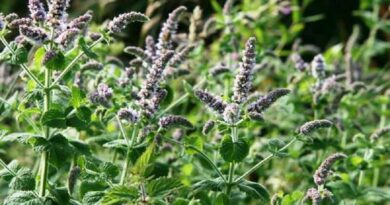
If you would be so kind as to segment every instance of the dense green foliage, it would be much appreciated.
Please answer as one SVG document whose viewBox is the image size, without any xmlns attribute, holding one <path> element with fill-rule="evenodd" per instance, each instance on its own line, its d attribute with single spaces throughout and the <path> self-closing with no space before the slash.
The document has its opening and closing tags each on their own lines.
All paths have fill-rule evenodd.
<svg viewBox="0 0 390 205">
<path fill-rule="evenodd" d="M 388 61 L 390 43 L 385 40 L 390 35 L 389 6 L 379 1 L 361 1 L 354 15 L 364 23 L 355 25 L 346 40 L 327 45 L 325 49 L 300 40 L 306 25 L 325 18 L 324 14 L 303 15 L 313 2 L 309 1 L 282 1 L 228 0 L 222 4 L 210 0 L 210 8 L 195 7 L 191 10 L 182 5 L 172 9 L 165 20 L 157 11 L 164 3 L 159 1 L 138 1 L 147 8 L 145 14 L 127 11 L 105 21 L 103 10 L 110 1 L 99 1 L 95 19 L 90 11 L 73 18 L 68 16 L 69 1 L 65 0 L 30 0 L 26 6 L 29 12 L 27 18 L 12 14 L 0 14 L 0 39 L 4 48 L 0 54 L 3 89 L 0 105 L 0 199 L 4 205 L 66 204 L 103 205 L 130 204 L 197 204 L 201 205 L 254 204 L 288 205 L 299 204 L 390 204 L 390 160 L 389 137 L 390 77 Z M 134 31 L 145 39 L 140 47 L 125 44 L 122 39 L 132 37 Z M 156 22 L 164 22 L 159 28 Z"/>
</svg>

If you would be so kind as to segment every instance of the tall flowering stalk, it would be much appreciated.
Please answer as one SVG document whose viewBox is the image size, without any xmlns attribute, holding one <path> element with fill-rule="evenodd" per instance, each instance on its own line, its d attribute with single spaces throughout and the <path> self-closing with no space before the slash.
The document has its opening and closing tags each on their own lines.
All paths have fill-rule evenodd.
<svg viewBox="0 0 390 205">
<path fill-rule="evenodd" d="M 252 84 L 252 79 L 253 71 L 256 61 L 255 45 L 256 39 L 252 36 L 246 43 L 245 49 L 243 53 L 243 57 L 242 62 L 240 65 L 239 73 L 236 75 L 234 83 L 233 92 L 233 100 L 237 103 L 241 103 L 245 102 L 249 94 Z"/>
<path fill-rule="evenodd" d="M 46 20 L 47 13 L 45 10 L 43 3 L 39 0 L 29 0 L 29 2 L 28 7 L 30 12 L 30 16 L 34 21 L 41 22 L 45 20 Z"/>
<path fill-rule="evenodd" d="M 136 12 L 131 12 L 127 13 L 121 14 L 108 23 L 108 27 L 107 28 L 109 32 L 114 33 L 118 33 L 123 31 L 126 27 L 128 25 L 133 22 L 145 22 L 149 20 L 150 19 L 146 16 L 140 13 Z"/>
<path fill-rule="evenodd" d="M 347 158 L 346 154 L 340 153 L 335 153 L 326 158 L 321 164 L 315 172 L 315 173 L 313 177 L 315 184 L 319 187 L 315 188 L 309 188 L 303 200 L 303 201 L 310 200 L 311 200 L 312 204 L 315 205 L 320 205 L 321 201 L 325 199 L 326 198 L 331 198 L 333 195 L 330 191 L 323 187 L 328 177 L 330 176 L 331 172 L 331 167 L 336 161 Z"/>
<path fill-rule="evenodd" d="M 69 6 L 69 0 L 53 0 L 50 2 L 49 9 L 47 16 L 47 21 L 48 25 L 55 27 L 57 27 L 61 25 L 61 24 L 65 22 L 68 15 L 66 11 Z"/>
<path fill-rule="evenodd" d="M 182 6 L 180 6 L 170 13 L 168 18 L 166 22 L 163 25 L 161 31 L 159 35 L 158 42 L 156 46 L 158 50 L 156 54 L 159 56 L 164 55 L 167 51 L 172 50 L 172 36 L 176 34 L 178 26 L 178 22 L 181 16 L 187 9 L 186 7 Z"/>
</svg>

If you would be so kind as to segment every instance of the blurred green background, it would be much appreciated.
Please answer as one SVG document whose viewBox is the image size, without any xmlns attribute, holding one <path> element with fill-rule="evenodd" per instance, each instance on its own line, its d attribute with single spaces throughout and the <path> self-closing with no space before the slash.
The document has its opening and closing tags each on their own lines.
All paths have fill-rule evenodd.
<svg viewBox="0 0 390 205">
<path fill-rule="evenodd" d="M 368 35 L 368 31 L 361 19 L 356 15 L 354 15 L 354 11 L 358 10 L 362 2 L 358 0 L 314 0 L 308 5 L 303 14 L 304 17 L 310 16 L 318 14 L 323 14 L 323 18 L 317 21 L 307 23 L 300 37 L 304 44 L 313 44 L 321 48 L 325 48 L 330 45 L 340 42 L 345 42 L 351 34 L 353 25 L 357 24 L 361 26 L 363 35 Z M 111 18 L 120 13 L 127 11 L 135 11 L 146 12 L 156 17 L 155 27 L 147 33 L 155 35 L 159 28 L 161 21 L 165 19 L 169 12 L 180 5 L 184 5 L 188 7 L 190 11 L 197 5 L 201 7 L 204 14 L 203 18 L 206 18 L 215 13 L 212 3 L 216 2 L 223 6 L 225 1 L 221 0 L 164 0 L 160 1 L 150 0 L 71 0 L 71 16 L 76 16 L 88 10 L 93 10 L 95 14 L 95 22 L 100 23 L 109 18 Z M 28 0 L 0 0 L 0 11 L 4 13 L 15 12 L 21 15 L 27 13 L 27 5 Z M 129 28 L 129 35 L 122 37 L 127 44 L 136 44 L 140 42 L 141 28 Z M 287 24 L 290 22 L 288 14 L 283 22 Z M 363 0 L 368 4 L 372 4 L 373 0 Z M 248 0 L 236 0 L 235 3 L 239 4 L 243 1 Z M 386 2 L 382 2 L 384 11 L 386 8 Z M 389 36 L 381 36 L 381 38 L 389 40 Z M 159 8 L 150 8 L 157 6 Z"/>
<path fill-rule="evenodd" d="M 263 51 L 277 50 L 278 56 L 287 57 L 295 40 L 300 39 L 300 44 L 310 46 L 318 52 L 323 52 L 335 45 L 344 45 L 351 35 L 354 25 L 359 27 L 359 36 L 357 44 L 363 43 L 368 37 L 380 19 L 389 19 L 388 11 L 390 0 L 234 0 L 236 16 L 241 10 L 245 13 L 261 13 L 250 26 L 245 24 L 236 23 L 237 35 L 241 35 L 241 41 L 253 35 L 263 38 L 260 44 Z M 134 24 L 120 35 L 120 40 L 126 45 L 135 45 L 142 46 L 146 35 L 157 37 L 162 24 L 172 10 L 181 5 L 186 6 L 191 13 L 197 5 L 204 11 L 202 18 L 204 22 L 211 17 L 221 15 L 221 9 L 226 1 L 222 0 L 71 0 L 71 6 L 68 10 L 71 18 L 76 17 L 91 9 L 94 13 L 94 25 L 98 26 L 121 13 L 129 11 L 139 11 L 151 17 L 151 21 L 145 24 Z M 370 67 L 385 69 L 389 68 L 390 46 L 390 25 L 383 25 L 381 30 L 377 31 L 375 38 L 381 45 L 371 47 L 371 50 L 380 50 L 370 57 Z M 28 15 L 27 0 L 0 0 L 0 12 L 5 14 L 15 12 L 22 16 Z M 279 5 L 286 4 L 291 6 L 286 14 L 281 11 L 275 14 L 263 13 L 259 12 L 262 5 Z M 218 33 L 205 39 L 206 44 L 214 44 L 222 34 Z M 188 32 L 190 12 L 188 14 L 179 29 Z M 112 53 L 125 60 L 132 57 L 129 55 L 122 55 L 119 51 Z M 308 61 L 312 60 L 312 55 L 307 56 L 303 55 L 304 59 Z M 294 10 L 299 12 L 299 17 L 296 16 Z M 276 11 L 271 6 L 269 12 Z M 287 51 L 280 53 L 278 51 Z M 371 12 L 376 9 L 376 12 Z"/>
</svg>

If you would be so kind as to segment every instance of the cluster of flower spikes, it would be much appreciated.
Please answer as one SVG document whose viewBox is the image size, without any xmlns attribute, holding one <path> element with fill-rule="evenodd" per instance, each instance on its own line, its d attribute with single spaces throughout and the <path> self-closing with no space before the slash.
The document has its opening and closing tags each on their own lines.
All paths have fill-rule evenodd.
<svg viewBox="0 0 390 205">
<path fill-rule="evenodd" d="M 331 174 L 331 166 L 337 161 L 348 157 L 345 154 L 341 153 L 335 153 L 326 158 L 321 164 L 315 172 L 313 176 L 315 184 L 321 188 L 309 188 L 304 198 L 304 201 L 309 200 L 311 200 L 312 204 L 315 205 L 320 205 L 320 204 L 323 199 L 332 197 L 332 193 L 330 191 L 323 187 L 327 179 Z"/>
<path fill-rule="evenodd" d="M 15 12 L 4 17 L 4 27 L 11 29 L 18 29 L 20 34 L 16 39 L 17 43 L 23 45 L 27 43 L 35 45 L 41 45 L 52 40 L 58 49 L 65 50 L 71 48 L 77 36 L 83 33 L 87 29 L 88 25 L 92 18 L 91 12 L 89 11 L 79 17 L 72 20 L 68 20 L 68 16 L 66 11 L 69 6 L 69 0 L 53 0 L 47 5 L 48 9 L 46 9 L 44 4 L 39 0 L 29 0 L 28 6 L 30 14 L 29 17 L 19 17 Z"/>
<path fill-rule="evenodd" d="M 235 77 L 233 88 L 232 102 L 230 103 L 223 101 L 220 97 L 212 95 L 212 94 L 204 90 L 196 90 L 195 93 L 196 97 L 204 104 L 213 111 L 222 116 L 224 121 L 230 124 L 235 124 L 240 120 L 241 108 L 247 102 L 252 86 L 253 73 L 256 63 L 256 47 L 255 49 L 256 39 L 252 37 L 247 40 L 238 72 Z M 281 97 L 289 93 L 289 89 L 277 89 L 265 95 L 258 98 L 258 100 L 250 104 L 247 109 L 250 117 L 255 120 L 262 119 L 262 113 Z M 212 123 L 207 122 L 203 130 L 206 135 L 211 128 Z"/>
<path fill-rule="evenodd" d="M 186 60 L 187 55 L 191 52 L 195 45 L 187 45 L 180 49 L 175 49 L 173 38 L 177 32 L 178 24 L 183 13 L 187 10 L 185 6 L 180 6 L 170 13 L 168 19 L 163 25 L 157 43 L 151 36 L 147 36 L 145 42 L 145 48 L 143 48 L 132 46 L 126 47 L 124 51 L 132 55 L 136 56 L 136 59 L 130 61 L 130 67 L 125 69 L 134 71 L 136 66 L 140 66 L 148 68 L 142 70 L 148 70 L 144 80 L 135 97 L 140 110 L 139 113 L 147 117 L 152 117 L 158 110 L 162 101 L 167 96 L 167 91 L 161 87 L 162 82 L 167 78 L 166 72 L 167 68 L 172 67 L 176 68 Z M 126 83 L 122 78 L 122 83 Z"/>
</svg>

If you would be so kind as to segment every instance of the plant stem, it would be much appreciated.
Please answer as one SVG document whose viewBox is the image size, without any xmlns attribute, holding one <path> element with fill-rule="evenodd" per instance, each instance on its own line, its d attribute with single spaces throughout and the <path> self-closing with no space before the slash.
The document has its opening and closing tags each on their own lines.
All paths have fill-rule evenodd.
<svg viewBox="0 0 390 205">
<path fill-rule="evenodd" d="M 238 182 L 255 171 L 267 161 L 276 155 L 272 154 L 271 154 L 269 155 L 261 161 L 259 162 L 242 175 L 235 180 L 235 182 Z M 280 149 L 277 151 L 280 152 L 285 150 L 294 143 L 297 139 L 295 136 L 290 142 Z"/>
<path fill-rule="evenodd" d="M 209 157 L 204 153 L 200 150 L 194 146 L 190 145 L 185 145 L 185 147 L 191 149 L 195 151 L 203 157 L 214 169 L 217 173 L 222 179 L 225 183 L 227 182 L 225 178 L 222 173 L 215 164 L 216 163 L 213 163 Z"/>
<path fill-rule="evenodd" d="M 121 176 L 119 184 L 122 185 L 124 185 L 126 179 L 128 167 L 129 167 L 130 159 L 130 155 L 133 147 L 134 141 L 138 134 L 138 128 L 137 124 L 135 125 L 134 126 L 132 133 L 132 135 L 130 141 L 128 141 L 125 131 L 121 122 L 120 121 L 119 117 L 117 115 L 117 118 L 120 128 L 122 134 L 125 139 L 126 143 L 127 143 L 128 147 L 125 160 L 123 167 Z"/>
<path fill-rule="evenodd" d="M 229 165 L 228 177 L 228 181 L 226 193 L 229 197 L 231 191 L 233 179 L 234 178 L 234 174 L 235 162 L 230 162 Z M 231 129 L 231 135 L 233 143 L 237 142 L 238 138 L 237 133 L 237 128 L 236 126 L 232 126 Z"/>
<path fill-rule="evenodd" d="M 39 87 L 44 88 L 44 86 L 33 73 L 29 70 L 25 64 L 20 64 L 20 65 L 22 68 L 30 78 L 31 79 L 36 83 Z M 0 37 L 0 40 L 9 51 L 14 55 L 16 55 L 15 51 L 12 49 L 4 37 Z"/>
<path fill-rule="evenodd" d="M 59 83 L 59 82 L 73 67 L 78 61 L 81 57 L 83 57 L 85 53 L 83 52 L 82 52 L 76 56 L 68 65 L 62 72 L 54 81 L 51 85 L 50 87 L 52 87 Z M 88 49 L 90 49 L 97 45 L 98 43 L 102 42 L 104 38 L 102 37 L 96 41 L 89 46 Z"/>
<path fill-rule="evenodd" d="M 381 129 L 385 127 L 386 121 L 386 115 L 384 114 L 387 110 L 387 104 L 382 104 L 381 107 L 381 113 L 379 125 L 379 129 Z M 376 167 L 374 169 L 372 184 L 373 187 L 377 187 L 379 182 L 380 169 Z"/>
<path fill-rule="evenodd" d="M 232 163 L 229 163 L 228 181 L 226 193 L 229 197 L 231 191 L 234 175 L 234 169 L 235 165 L 234 162 L 230 162 Z"/>
<path fill-rule="evenodd" d="M 168 141 L 178 145 L 184 147 L 188 149 L 191 149 L 195 151 L 203 157 L 214 169 L 224 182 L 227 183 L 227 182 L 223 174 L 222 173 L 211 159 L 204 153 L 196 147 L 191 145 L 185 145 L 182 143 L 173 139 L 163 136 L 164 139 Z"/>
<path fill-rule="evenodd" d="M 9 168 L 7 164 L 1 159 L 0 160 L 0 165 L 4 167 L 4 169 L 5 169 L 11 174 L 15 177 L 17 176 L 17 174 Z"/>
<path fill-rule="evenodd" d="M 41 155 L 40 176 L 39 195 L 40 197 L 44 197 L 45 195 L 47 179 L 48 167 L 48 162 L 49 154 L 47 151 L 43 151 Z M 44 100 L 44 104 L 43 113 L 47 112 L 50 108 L 51 102 L 51 89 L 49 89 L 49 88 L 51 81 L 51 77 L 52 73 L 50 69 L 45 69 L 45 81 Z M 46 139 L 49 139 L 50 135 L 50 127 L 46 126 L 44 128 L 44 135 Z"/>
</svg>

